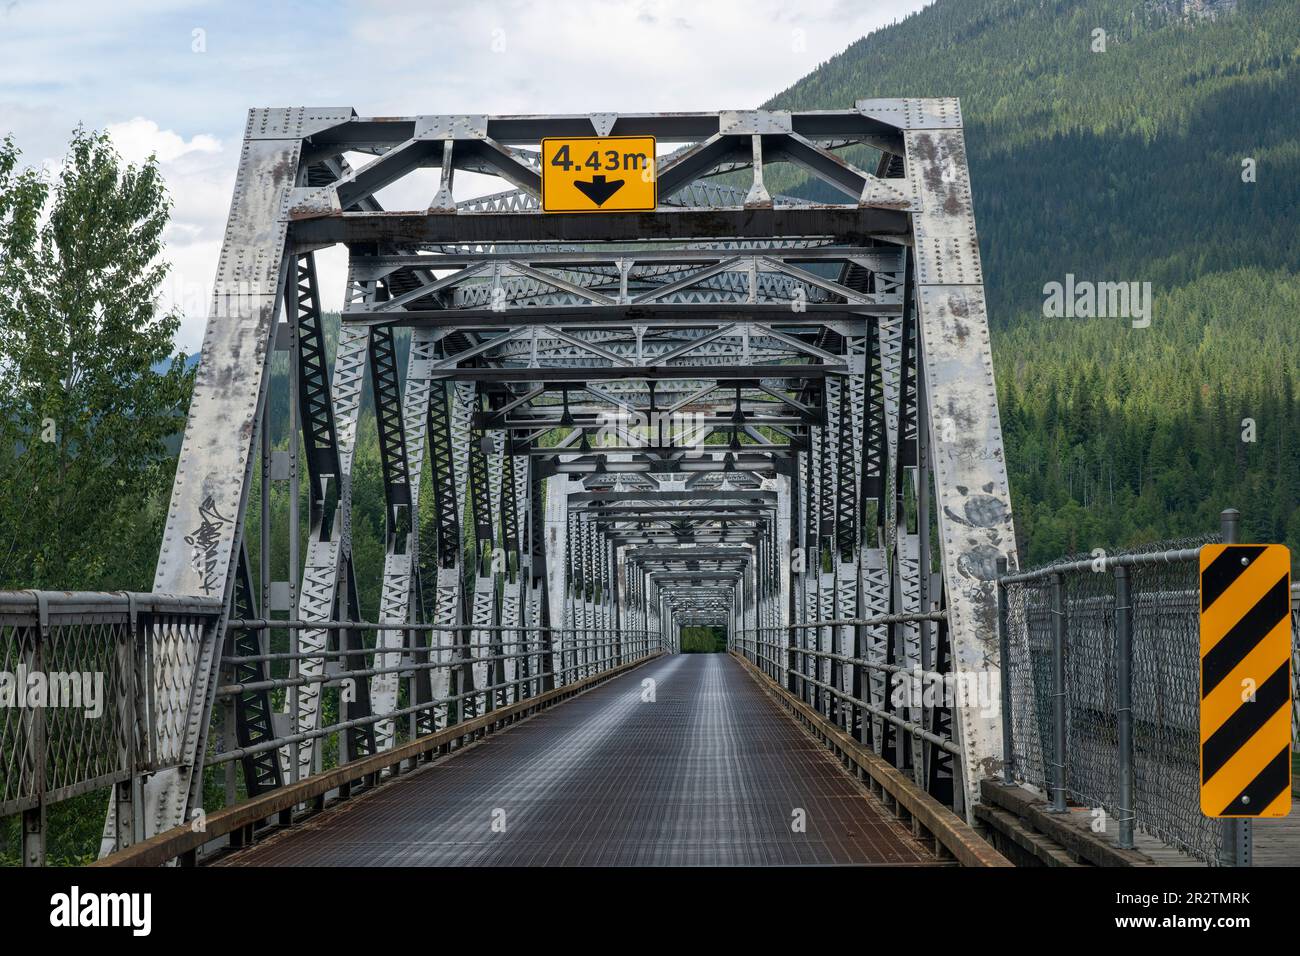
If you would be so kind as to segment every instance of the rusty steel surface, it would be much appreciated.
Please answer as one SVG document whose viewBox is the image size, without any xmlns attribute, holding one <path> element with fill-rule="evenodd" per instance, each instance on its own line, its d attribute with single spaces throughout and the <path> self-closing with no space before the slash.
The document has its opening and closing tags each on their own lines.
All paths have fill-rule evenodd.
<svg viewBox="0 0 1300 956">
<path fill-rule="evenodd" d="M 723 655 L 677 655 L 648 664 L 440 763 L 313 817 L 308 821 L 217 862 L 226 866 L 679 865 L 935 864 L 940 862 L 834 761 L 829 752 L 780 711 L 733 660 Z M 645 679 L 654 679 L 654 702 L 643 702 Z M 805 810 L 806 832 L 794 828 L 796 810 Z"/>
</svg>

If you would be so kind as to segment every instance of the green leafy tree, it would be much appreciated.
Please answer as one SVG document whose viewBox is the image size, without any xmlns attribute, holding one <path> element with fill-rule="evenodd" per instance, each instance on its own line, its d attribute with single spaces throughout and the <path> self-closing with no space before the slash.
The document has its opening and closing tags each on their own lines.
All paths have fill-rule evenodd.
<svg viewBox="0 0 1300 956">
<path fill-rule="evenodd" d="M 170 203 L 154 157 L 139 166 L 123 163 L 106 134 L 77 128 L 52 185 L 44 174 L 18 168 L 20 153 L 10 138 L 0 150 L 0 437 L 0 587 L 148 588 L 174 463 L 166 441 L 178 431 L 193 380 L 181 356 L 172 355 L 180 314 L 160 310 L 156 299 L 169 268 L 161 256 Z"/>
</svg>

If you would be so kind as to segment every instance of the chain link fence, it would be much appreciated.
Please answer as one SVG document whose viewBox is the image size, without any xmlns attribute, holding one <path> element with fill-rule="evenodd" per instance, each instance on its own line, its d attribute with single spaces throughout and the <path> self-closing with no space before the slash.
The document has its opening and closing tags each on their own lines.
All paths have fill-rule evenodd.
<svg viewBox="0 0 1300 956">
<path fill-rule="evenodd" d="M 206 699 L 195 699 L 196 677 L 216 650 L 221 604 L 211 599 L 123 593 L 0 591 L 0 819 L 21 814 L 21 863 L 44 864 L 46 812 L 51 805 L 114 786 L 114 812 L 135 823 L 144 775 L 185 763 L 187 735 L 206 715 Z M 273 769 L 284 764 L 290 745 L 311 747 L 322 738 L 332 738 L 336 764 L 341 762 L 341 735 L 400 718 L 396 742 L 406 742 L 434 728 L 418 729 L 417 716 L 440 710 L 444 725 L 543 694 L 545 687 L 575 684 L 663 650 L 660 635 L 647 631 L 600 629 L 571 630 L 463 625 L 448 630 L 474 633 L 475 641 L 445 642 L 420 654 L 408 648 L 394 654 L 372 645 L 329 651 L 232 655 L 233 645 L 224 647 L 220 684 L 211 691 L 216 726 L 202 764 L 214 768 L 266 754 Z M 343 693 L 379 675 L 394 674 L 412 685 L 416 673 L 446 675 L 421 696 L 407 686 L 391 712 L 371 713 L 368 703 L 356 713 L 339 705 L 319 727 L 304 731 L 268 712 L 257 736 L 244 740 L 224 723 L 229 702 L 254 692 L 265 694 L 311 685 Z M 232 664 L 300 661 L 312 658 L 323 661 L 319 673 L 273 678 L 262 667 L 253 678 L 237 681 Z M 368 622 L 231 621 L 233 629 L 309 628 L 373 632 L 393 626 Z M 552 661 L 549 645 L 561 637 L 573 651 L 570 664 Z M 432 626 L 414 625 L 396 630 L 431 631 Z M 0 856 L 4 855 L 5 835 L 0 831 Z"/>
<path fill-rule="evenodd" d="M 206 599 L 123 593 L 21 591 L 0 593 L 0 817 L 23 813 L 23 863 L 43 863 L 45 810 L 50 806 L 181 761 L 178 739 L 183 733 L 193 677 L 193 662 L 206 642 L 213 640 L 220 605 Z"/>
<path fill-rule="evenodd" d="M 1199 547 L 1219 539 L 1207 536 L 1101 556 L 1081 555 L 1036 570 L 1004 577 L 1006 677 L 1010 684 L 1010 760 L 1013 777 L 1045 792 L 1058 809 L 1070 803 L 1104 810 L 1118 822 L 1123 846 L 1135 828 L 1203 862 L 1218 860 L 1223 829 L 1199 810 Z"/>
</svg>

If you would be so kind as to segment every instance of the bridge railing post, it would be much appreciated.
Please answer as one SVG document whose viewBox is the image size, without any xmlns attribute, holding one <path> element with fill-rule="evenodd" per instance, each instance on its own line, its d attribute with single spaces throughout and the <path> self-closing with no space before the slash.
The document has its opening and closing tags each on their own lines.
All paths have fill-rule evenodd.
<svg viewBox="0 0 1300 956">
<path fill-rule="evenodd" d="M 1118 817 L 1118 847 L 1131 850 L 1134 846 L 1134 738 L 1132 698 L 1133 628 L 1130 571 L 1127 566 L 1119 565 L 1115 569 L 1116 705 L 1118 748 L 1117 803 Z"/>
<path fill-rule="evenodd" d="M 142 834 L 142 797 L 140 786 L 139 722 L 144 684 L 141 675 L 145 658 L 143 651 L 147 629 L 142 627 L 133 596 L 128 596 L 129 608 L 129 622 L 120 634 L 117 665 L 121 671 L 121 689 L 119 702 L 124 729 L 120 742 L 120 760 L 128 775 L 126 780 L 120 781 L 114 787 L 116 834 L 116 848 L 120 850 L 132 845 Z"/>
<path fill-rule="evenodd" d="M 27 750 L 31 764 L 31 778 L 36 803 L 22 812 L 21 828 L 22 866 L 40 867 L 46 864 L 46 813 L 47 751 L 45 707 L 29 707 L 20 712 L 26 726 Z M 29 674 L 45 673 L 44 657 L 48 650 L 46 646 L 48 635 L 47 613 L 44 598 L 38 595 L 38 620 L 33 627 L 32 639 L 20 653 L 25 672 Z"/>
<path fill-rule="evenodd" d="M 785 680 L 786 688 L 792 695 L 797 693 L 796 669 L 798 665 L 798 657 L 795 646 L 795 631 L 792 625 L 787 625 L 785 636 L 786 651 L 785 658 Z"/>
<path fill-rule="evenodd" d="M 1066 713 L 1065 660 L 1066 632 L 1065 603 L 1064 598 L 1065 582 L 1063 573 L 1056 573 L 1051 576 L 1052 681 L 1053 750 L 1050 811 L 1066 813 L 1067 720 Z"/>
<path fill-rule="evenodd" d="M 997 574 L 997 595 L 1000 683 L 1003 755 L 1003 781 L 1010 786 L 1014 781 L 1014 745 L 1011 676 L 1011 662 L 1007 586 L 1002 580 L 1008 570 L 1008 560 L 1001 556 L 996 562 Z"/>
</svg>

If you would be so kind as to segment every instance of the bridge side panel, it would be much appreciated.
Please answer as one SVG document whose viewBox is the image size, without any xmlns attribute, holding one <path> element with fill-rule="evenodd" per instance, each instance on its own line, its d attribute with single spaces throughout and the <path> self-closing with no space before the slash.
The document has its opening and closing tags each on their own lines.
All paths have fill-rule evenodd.
<svg viewBox="0 0 1300 956">
<path fill-rule="evenodd" d="M 930 442 L 954 670 L 959 676 L 985 677 L 983 698 L 959 700 L 956 734 L 961 753 L 967 812 L 978 797 L 979 780 L 1001 767 L 1001 737 L 995 677 L 999 675 L 995 578 L 997 558 L 1005 557 L 1016 566 L 1015 542 L 970 186 L 959 108 L 955 100 L 931 100 L 910 111 L 905 139 L 908 173 L 919 210 L 913 215 L 922 365 Z"/>
<path fill-rule="evenodd" d="M 288 266 L 285 256 L 288 196 L 295 183 L 301 145 L 300 124 L 274 110 L 251 110 L 220 260 L 154 584 L 154 592 L 218 597 L 229 603 L 233 582 L 234 558 L 242 527 L 253 462 L 252 450 L 270 344 Z M 220 644 L 209 640 L 193 660 L 160 661 L 159 673 L 171 679 L 154 689 L 160 711 L 155 728 L 162 739 L 158 749 L 172 748 L 178 764 L 153 775 L 145 785 L 146 837 L 183 822 L 192 790 L 199 784 L 194 769 L 205 740 Z M 155 653 L 170 654 L 172 648 L 158 647 Z"/>
</svg>

